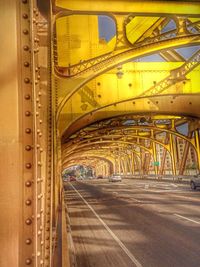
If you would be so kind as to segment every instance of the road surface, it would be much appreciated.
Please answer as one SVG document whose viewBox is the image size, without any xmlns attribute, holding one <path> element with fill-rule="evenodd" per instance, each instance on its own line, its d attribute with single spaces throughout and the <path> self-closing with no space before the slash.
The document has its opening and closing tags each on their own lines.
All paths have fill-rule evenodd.
<svg viewBox="0 0 200 267">
<path fill-rule="evenodd" d="M 115 183 L 109 183 L 106 179 L 98 180 L 74 182 L 65 184 L 65 198 L 71 226 L 71 232 L 75 251 L 77 267 L 188 267 L 200 267 L 200 191 L 191 191 L 189 185 L 170 183 L 172 182 L 160 182 L 131 179 L 125 179 L 121 182 Z"/>
</svg>

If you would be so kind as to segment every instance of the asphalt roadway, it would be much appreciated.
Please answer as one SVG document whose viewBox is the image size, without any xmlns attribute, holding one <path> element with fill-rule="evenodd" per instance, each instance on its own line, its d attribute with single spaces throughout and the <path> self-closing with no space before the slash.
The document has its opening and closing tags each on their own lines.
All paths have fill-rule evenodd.
<svg viewBox="0 0 200 267">
<path fill-rule="evenodd" d="M 95 180 L 75 182 L 65 184 L 65 198 L 71 226 L 71 231 L 75 253 L 77 267 L 188 267 L 200 267 L 200 190 L 192 191 L 188 184 L 178 184 L 171 182 L 161 182 L 130 179 L 126 179 L 121 182 L 112 183 L 105 179 L 100 180 Z"/>
</svg>

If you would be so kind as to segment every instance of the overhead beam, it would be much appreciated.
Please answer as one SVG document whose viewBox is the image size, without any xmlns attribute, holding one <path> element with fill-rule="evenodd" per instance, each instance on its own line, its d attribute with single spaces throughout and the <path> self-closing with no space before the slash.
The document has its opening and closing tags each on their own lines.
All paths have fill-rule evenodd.
<svg viewBox="0 0 200 267">
<path fill-rule="evenodd" d="M 200 6 L 198 2 L 190 1 L 154 1 L 154 3 L 151 1 L 135 1 L 137 0 L 131 1 L 125 0 L 121 1 L 115 0 L 108 0 L 110 1 L 104 0 L 105 1 L 95 0 L 97 1 L 91 0 L 86 1 L 78 0 L 69 1 L 63 0 L 56 0 L 54 4 L 58 7 L 69 10 L 89 13 L 112 12 L 121 13 L 126 13 L 145 14 L 143 13 L 152 14 L 173 14 L 175 13 L 181 15 L 191 15 L 198 16 L 200 13 Z"/>
</svg>

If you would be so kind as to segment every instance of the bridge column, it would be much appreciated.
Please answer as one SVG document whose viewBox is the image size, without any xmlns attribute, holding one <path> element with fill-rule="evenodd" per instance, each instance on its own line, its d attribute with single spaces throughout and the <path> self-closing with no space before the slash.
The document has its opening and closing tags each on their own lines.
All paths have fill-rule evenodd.
<svg viewBox="0 0 200 267">
<path fill-rule="evenodd" d="M 200 136 L 199 129 L 198 129 L 194 131 L 195 142 L 196 146 L 196 151 L 197 157 L 198 169 L 200 172 Z"/>
<path fill-rule="evenodd" d="M 172 134 L 169 135 L 170 152 L 171 158 L 172 169 L 172 173 L 175 177 L 177 175 L 176 164 L 176 151 L 177 153 L 176 149 L 174 139 Z"/>
</svg>

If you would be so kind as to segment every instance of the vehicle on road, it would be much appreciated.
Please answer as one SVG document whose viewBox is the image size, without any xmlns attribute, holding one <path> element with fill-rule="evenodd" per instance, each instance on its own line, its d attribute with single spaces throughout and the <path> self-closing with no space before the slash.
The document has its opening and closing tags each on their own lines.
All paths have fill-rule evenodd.
<svg viewBox="0 0 200 267">
<path fill-rule="evenodd" d="M 198 187 L 200 187 L 200 174 L 196 175 L 190 180 L 190 185 L 192 190 L 194 190 Z"/>
<path fill-rule="evenodd" d="M 97 179 L 103 179 L 103 175 L 99 175 L 98 174 Z"/>
<path fill-rule="evenodd" d="M 122 180 L 121 176 L 118 174 L 113 174 L 113 175 L 109 177 L 109 182 L 121 182 Z"/>
<path fill-rule="evenodd" d="M 75 181 L 76 181 L 76 177 L 74 176 L 70 176 L 69 180 L 70 182 Z"/>
</svg>

